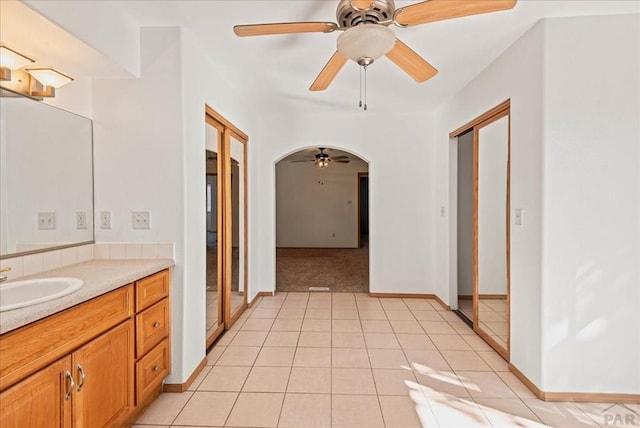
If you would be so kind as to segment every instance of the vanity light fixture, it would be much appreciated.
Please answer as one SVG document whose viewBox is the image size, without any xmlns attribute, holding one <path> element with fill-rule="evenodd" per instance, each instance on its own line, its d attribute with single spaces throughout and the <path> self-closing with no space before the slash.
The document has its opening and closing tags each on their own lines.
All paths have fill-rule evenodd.
<svg viewBox="0 0 640 428">
<path fill-rule="evenodd" d="M 51 87 L 57 89 L 73 81 L 73 78 L 51 67 L 29 67 L 24 69 L 39 82 L 46 87 Z"/>
<path fill-rule="evenodd" d="M 7 81 L 11 81 L 11 71 L 19 69 L 28 65 L 34 62 L 34 60 L 10 48 L 3 44 L 0 44 L 0 80 Z"/>
</svg>

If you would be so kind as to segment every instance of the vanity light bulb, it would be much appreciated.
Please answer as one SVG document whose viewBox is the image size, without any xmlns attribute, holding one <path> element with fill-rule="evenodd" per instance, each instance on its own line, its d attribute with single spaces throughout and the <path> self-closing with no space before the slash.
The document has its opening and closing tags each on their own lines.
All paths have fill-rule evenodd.
<svg viewBox="0 0 640 428">
<path fill-rule="evenodd" d="M 35 61 L 11 49 L 6 46 L 0 46 L 0 67 L 7 68 L 14 70 L 21 68 L 30 64 Z"/>
</svg>

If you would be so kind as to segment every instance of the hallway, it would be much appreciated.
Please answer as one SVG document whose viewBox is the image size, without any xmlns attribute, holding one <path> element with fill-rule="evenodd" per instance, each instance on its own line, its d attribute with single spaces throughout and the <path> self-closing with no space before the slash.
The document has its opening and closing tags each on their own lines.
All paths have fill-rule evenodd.
<svg viewBox="0 0 640 428">
<path fill-rule="evenodd" d="M 221 338 L 208 355 L 207 366 L 184 394 L 165 393 L 137 420 L 137 428 L 180 426 L 235 427 L 418 427 L 538 427 L 543 426 L 576 427 L 605 425 L 603 412 L 612 404 L 539 401 L 508 369 L 507 363 L 477 336 L 454 313 L 444 310 L 435 300 L 378 298 L 356 293 L 278 293 L 272 297 L 263 297 Z M 640 410 L 637 405 L 627 405 L 636 412 Z"/>
</svg>

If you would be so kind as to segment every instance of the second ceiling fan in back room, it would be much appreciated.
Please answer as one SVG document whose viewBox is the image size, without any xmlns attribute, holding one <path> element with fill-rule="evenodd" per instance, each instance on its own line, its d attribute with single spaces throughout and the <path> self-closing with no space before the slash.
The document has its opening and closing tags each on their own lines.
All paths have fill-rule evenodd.
<svg viewBox="0 0 640 428">
<path fill-rule="evenodd" d="M 233 26 L 235 34 L 241 37 L 298 33 L 329 33 L 335 31 L 344 31 L 337 39 L 337 49 L 310 87 L 310 91 L 321 91 L 327 89 L 349 58 L 357 63 L 365 74 L 365 102 L 360 104 L 366 111 L 366 68 L 376 60 L 384 55 L 418 82 L 424 82 L 437 74 L 438 70 L 396 37 L 394 32 L 388 27 L 393 24 L 399 27 L 407 27 L 450 19 L 505 10 L 513 8 L 518 0 L 429 0 L 396 9 L 394 0 L 339 0 L 336 13 L 337 22 L 292 22 L 240 25 Z"/>
<path fill-rule="evenodd" d="M 307 155 L 304 159 L 293 160 L 290 162 L 314 162 L 314 164 L 320 168 L 324 168 L 328 166 L 330 162 L 343 163 L 349 163 L 350 161 L 348 157 L 343 155 L 335 156 L 331 156 L 325 152 L 326 148 L 318 147 L 319 153 L 312 156 Z"/>
</svg>

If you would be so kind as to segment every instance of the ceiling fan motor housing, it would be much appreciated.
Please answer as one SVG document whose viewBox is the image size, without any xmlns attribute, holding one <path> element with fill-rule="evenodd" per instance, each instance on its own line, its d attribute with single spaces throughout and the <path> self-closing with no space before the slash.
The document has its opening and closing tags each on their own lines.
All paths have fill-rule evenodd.
<svg viewBox="0 0 640 428">
<path fill-rule="evenodd" d="M 338 5 L 336 13 L 337 21 L 340 27 L 352 27 L 363 24 L 377 24 L 389 26 L 393 21 L 395 9 L 394 0 L 375 0 L 369 8 L 365 10 L 361 10 L 352 5 L 351 0 L 341 0 Z"/>
</svg>

